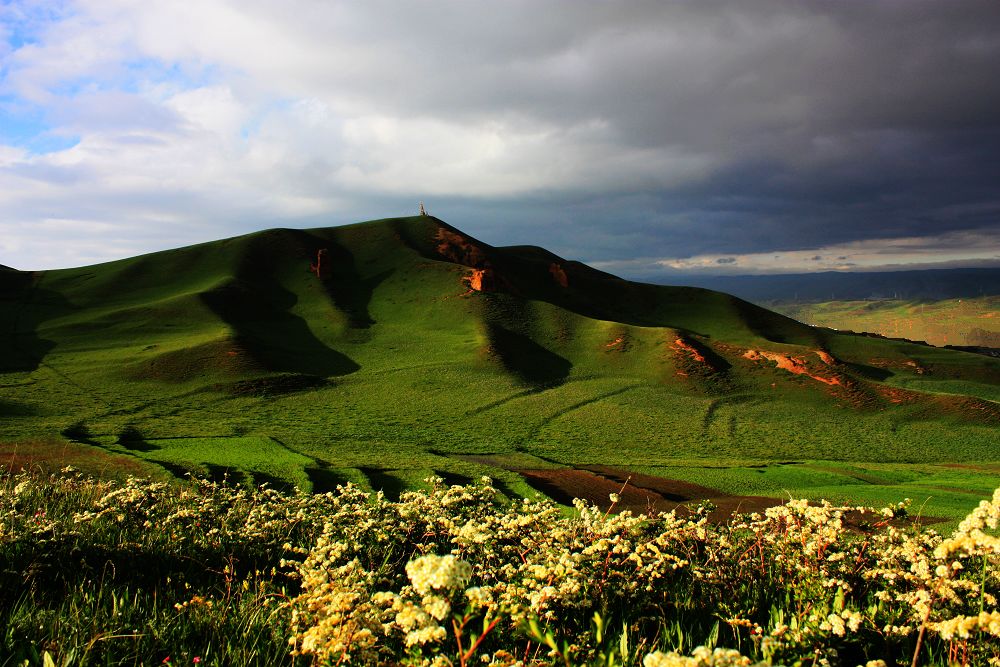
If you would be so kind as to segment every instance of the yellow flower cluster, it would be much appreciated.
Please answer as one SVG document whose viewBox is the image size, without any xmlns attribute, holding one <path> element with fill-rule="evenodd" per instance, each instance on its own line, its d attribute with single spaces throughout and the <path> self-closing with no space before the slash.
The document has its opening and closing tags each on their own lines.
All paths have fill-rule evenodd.
<svg viewBox="0 0 1000 667">
<path fill-rule="evenodd" d="M 672 512 L 657 515 L 609 514 L 578 500 L 570 517 L 545 500 L 504 501 L 486 479 L 473 486 L 446 486 L 431 478 L 432 491 L 404 494 L 398 504 L 345 489 L 345 498 L 317 545 L 297 568 L 304 582 L 335 579 L 354 594 L 352 620 L 372 633 L 359 635 L 370 655 L 413 654 L 416 665 L 444 654 L 458 665 L 465 623 L 497 620 L 486 643 L 498 654 L 525 642 L 517 629 L 529 621 L 562 637 L 565 649 L 554 639 L 547 656 L 575 654 L 582 661 L 592 660 L 599 650 L 592 627 L 579 620 L 612 608 L 639 620 L 697 604 L 726 621 L 734 633 L 742 634 L 762 659 L 773 661 L 836 657 L 838 645 L 849 651 L 863 637 L 882 643 L 910 642 L 923 626 L 943 639 L 987 637 L 998 628 L 995 594 L 1000 580 L 1000 556 L 990 535 L 1000 508 L 1000 492 L 976 510 L 947 541 L 932 531 L 895 528 L 891 522 L 906 509 L 902 505 L 879 510 L 796 501 L 722 525 L 709 525 L 704 512 L 683 518 Z M 643 665 L 747 665 L 750 660 L 731 651 L 702 649 L 693 654 L 649 651 Z M 299 643 L 299 650 L 326 660 L 355 650 L 336 643 L 337 653 L 324 652 L 325 642 Z M 971 643 L 970 655 L 1000 659 L 1000 648 L 985 640 Z M 315 587 L 310 583 L 292 604 L 296 608 L 319 609 Z M 759 598 L 779 607 L 768 607 L 736 591 L 770 591 Z M 322 636 L 322 630 L 301 624 L 295 636 Z M 479 651 L 491 664 L 515 664 L 515 659 L 503 661 Z M 337 569 L 366 561 L 372 568 Z M 343 636 L 342 621 L 327 626 Z M 863 529 L 846 528 L 847 515 Z M 335 558 L 329 544 L 341 545 Z"/>
<path fill-rule="evenodd" d="M 408 577 L 415 591 L 422 595 L 429 595 L 432 591 L 453 590 L 463 587 L 471 577 L 472 571 L 470 565 L 452 555 L 441 556 L 430 554 L 408 562 L 405 568 Z"/>
<path fill-rule="evenodd" d="M 995 611 L 989 612 L 984 612 L 974 616 L 961 616 L 946 620 L 936 622 L 930 625 L 931 629 L 939 633 L 942 638 L 950 640 L 956 637 L 963 639 L 967 639 L 978 630 L 1000 638 L 1000 612 Z"/>
<path fill-rule="evenodd" d="M 663 653 L 658 651 L 646 655 L 643 660 L 643 667 L 748 667 L 751 663 L 750 659 L 741 655 L 739 651 L 719 648 L 712 650 L 700 645 L 693 652 L 691 656 L 685 656 L 675 652 Z"/>
</svg>

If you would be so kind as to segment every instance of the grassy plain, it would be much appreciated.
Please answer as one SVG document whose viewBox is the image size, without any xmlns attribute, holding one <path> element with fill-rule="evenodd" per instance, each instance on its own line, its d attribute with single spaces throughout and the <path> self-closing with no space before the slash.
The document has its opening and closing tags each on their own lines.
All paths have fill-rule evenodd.
<svg viewBox="0 0 1000 667">
<path fill-rule="evenodd" d="M 348 480 L 395 495 L 433 473 L 460 483 L 488 473 L 508 495 L 532 492 L 520 470 L 602 465 L 668 476 L 734 494 L 830 496 L 879 503 L 909 496 L 930 515 L 956 519 L 976 503 L 979 491 L 1000 484 L 1000 360 L 903 342 L 850 336 L 804 325 L 719 292 L 631 283 L 535 248 L 486 246 L 433 218 L 419 216 L 316 230 L 275 230 L 96 266 L 45 272 L 0 274 L 0 455 L 32 449 L 34 442 L 67 443 L 172 476 L 188 472 L 325 491 Z"/>
<path fill-rule="evenodd" d="M 937 346 L 946 345 L 1000 347 L 1000 296 L 993 295 L 970 298 L 933 300 L 899 300 L 895 299 L 852 301 L 836 301 L 817 303 L 776 303 L 771 306 L 774 310 L 806 323 L 843 330 L 864 331 L 913 340 L 922 340 Z"/>
</svg>

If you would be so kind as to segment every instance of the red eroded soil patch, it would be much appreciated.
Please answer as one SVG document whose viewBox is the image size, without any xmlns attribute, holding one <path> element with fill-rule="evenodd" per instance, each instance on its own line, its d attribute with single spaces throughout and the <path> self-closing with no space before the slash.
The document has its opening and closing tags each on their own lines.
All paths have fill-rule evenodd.
<svg viewBox="0 0 1000 667">
<path fill-rule="evenodd" d="M 912 371 L 920 375 L 928 373 L 928 370 L 915 361 L 911 360 L 905 360 L 876 357 L 868 359 L 867 364 L 873 367 L 888 370 L 894 369 Z"/>
<path fill-rule="evenodd" d="M 156 467 L 151 464 L 147 464 L 132 457 L 113 454 L 94 446 L 51 440 L 33 440 L 14 443 L 0 443 L 0 471 L 17 472 L 24 470 L 33 470 L 45 473 L 55 473 L 67 466 L 72 466 L 83 472 L 99 477 L 116 477 L 124 475 L 149 476 Z"/>
<path fill-rule="evenodd" d="M 574 498 L 582 498 L 604 510 L 618 511 L 629 510 L 637 514 L 674 511 L 680 516 L 690 515 L 702 501 L 708 501 L 716 508 L 707 516 L 711 523 L 724 523 L 737 514 L 761 513 L 768 508 L 783 505 L 784 499 L 756 496 L 730 495 L 719 490 L 675 479 L 657 477 L 608 466 L 587 466 L 579 469 L 516 470 L 536 489 L 562 504 L 571 505 Z M 845 514 L 844 522 L 847 529 L 865 532 L 886 522 L 879 513 L 851 511 Z M 941 522 L 945 519 L 923 516 L 918 520 L 924 525 Z M 902 526 L 911 523 L 912 519 L 892 519 L 892 525 Z M 612 508 L 609 497 L 611 493 L 618 493 L 621 500 Z"/>
<path fill-rule="evenodd" d="M 676 368 L 675 375 L 695 380 L 703 380 L 714 373 L 716 369 L 707 359 L 705 354 L 692 342 L 678 335 L 669 345 Z"/>
<path fill-rule="evenodd" d="M 698 363 L 707 363 L 705 357 L 692 345 L 682 338 L 679 337 L 673 342 L 672 347 L 676 350 L 685 354 Z"/>
<path fill-rule="evenodd" d="M 912 404 L 917 403 L 926 398 L 924 395 L 911 391 L 885 385 L 873 385 L 880 395 L 887 399 L 892 403 L 897 404 Z"/>
<path fill-rule="evenodd" d="M 556 501 L 571 506 L 574 498 L 581 498 L 604 509 L 610 507 L 610 494 L 619 492 L 621 499 L 617 509 L 630 509 L 644 512 L 650 509 L 661 510 L 656 506 L 664 500 L 657 493 L 630 486 L 624 488 L 622 484 L 585 470 L 570 468 L 566 469 L 516 470 L 527 480 L 530 485 Z"/>
<path fill-rule="evenodd" d="M 473 269 L 471 274 L 462 279 L 468 284 L 470 290 L 481 292 L 493 292 L 497 291 L 499 282 L 493 269 L 488 267 L 483 269 Z"/>
<path fill-rule="evenodd" d="M 659 477 L 607 466 L 585 466 L 586 469 L 602 475 L 615 482 L 628 480 L 628 484 L 659 494 L 667 505 L 667 509 L 679 509 L 681 514 L 690 507 L 695 507 L 700 501 L 709 500 L 716 508 L 710 515 L 711 521 L 724 521 L 736 513 L 762 512 L 766 508 L 782 504 L 784 500 L 773 498 L 754 496 L 732 495 L 716 489 L 676 479 Z"/>
<path fill-rule="evenodd" d="M 936 410 L 930 413 L 932 416 L 942 411 L 965 418 L 983 422 L 993 425 L 1000 424 L 1000 404 L 969 396 L 956 396 L 934 395 L 928 402 L 935 406 Z"/>
<path fill-rule="evenodd" d="M 933 419 L 945 414 L 976 422 L 991 424 L 1000 424 L 1000 404 L 971 396 L 925 394 L 918 392 L 885 385 L 871 383 L 878 395 L 893 404 L 920 406 L 920 411 L 916 414 Z"/>
<path fill-rule="evenodd" d="M 809 367 L 804 359 L 780 353 L 761 350 L 751 350 L 744 352 L 743 357 L 752 361 L 766 360 L 774 362 L 777 368 L 781 369 L 793 374 L 800 374 L 828 385 L 841 385 L 841 380 L 836 377 L 825 377 L 811 373 Z M 824 362 L 831 363 L 820 355 Z M 823 351 L 817 351 L 818 355 Z"/>
<path fill-rule="evenodd" d="M 606 352 L 626 352 L 630 350 L 632 346 L 631 338 L 627 335 L 621 335 L 616 337 L 612 340 L 604 344 L 604 348 Z"/>
<path fill-rule="evenodd" d="M 321 279 L 329 274 L 329 269 L 328 262 L 325 262 L 328 252 L 327 248 L 322 248 L 317 251 L 315 262 L 310 262 L 310 271 L 316 275 L 316 277 Z"/>
<path fill-rule="evenodd" d="M 564 269 L 558 263 L 551 263 L 549 266 L 549 271 L 556 283 L 564 288 L 568 287 L 568 277 Z"/>
<path fill-rule="evenodd" d="M 454 262 L 475 268 L 483 268 L 487 262 L 487 258 L 483 250 L 468 238 L 460 234 L 441 227 L 437 232 L 434 239 L 438 241 L 437 252 L 444 257 Z"/>
<path fill-rule="evenodd" d="M 732 364 L 704 342 L 676 333 L 668 339 L 664 354 L 669 355 L 674 367 L 674 374 L 684 379 L 685 383 L 693 390 L 709 393 L 724 391 L 731 387 L 731 379 L 727 373 Z"/>
<path fill-rule="evenodd" d="M 717 508 L 708 516 L 711 522 L 724 522 L 737 513 L 759 512 L 768 507 L 783 504 L 780 499 L 751 496 L 733 496 L 717 490 L 678 480 L 661 478 L 603 466 L 589 466 L 585 469 L 517 470 L 531 486 L 562 504 L 571 505 L 574 498 L 581 498 L 605 511 L 611 508 L 610 494 L 617 493 L 621 498 L 613 509 L 619 511 L 627 509 L 635 513 L 651 513 L 677 510 L 680 515 L 688 514 L 703 500 L 709 500 Z"/>
</svg>

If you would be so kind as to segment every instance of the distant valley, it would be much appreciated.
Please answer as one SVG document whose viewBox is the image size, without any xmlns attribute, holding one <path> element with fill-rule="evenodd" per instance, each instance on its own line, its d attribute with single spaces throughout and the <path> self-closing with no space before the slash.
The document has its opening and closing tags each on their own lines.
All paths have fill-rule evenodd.
<svg viewBox="0 0 1000 667">
<path fill-rule="evenodd" d="M 938 346 L 965 346 L 1000 348 L 1000 269 L 983 268 L 881 272 L 825 272 L 810 274 L 780 274 L 770 275 L 661 277 L 660 281 L 703 287 L 730 293 L 808 324 L 926 342 Z"/>
<path fill-rule="evenodd" d="M 1000 296 L 985 296 L 975 298 L 932 300 L 891 300 L 839 301 L 820 303 L 803 303 L 781 302 L 770 305 L 772 309 L 806 323 L 843 330 L 877 333 L 889 337 L 923 341 L 936 346 L 963 346 L 996 349 L 1000 348 Z"/>
</svg>

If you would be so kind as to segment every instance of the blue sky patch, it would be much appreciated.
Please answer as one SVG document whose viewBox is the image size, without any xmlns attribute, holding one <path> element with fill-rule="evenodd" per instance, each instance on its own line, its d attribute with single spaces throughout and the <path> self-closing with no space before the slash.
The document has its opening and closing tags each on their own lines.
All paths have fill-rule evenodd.
<svg viewBox="0 0 1000 667">
<path fill-rule="evenodd" d="M 65 3 L 61 2 L 41 1 L 43 2 L 31 1 L 23 2 L 15 0 L 11 1 L 0 2 L 0 22 L 2 26 L 0 33 L 13 51 L 27 45 L 37 43 L 39 34 L 43 28 L 49 24 L 65 19 L 70 13 Z"/>
<path fill-rule="evenodd" d="M 36 155 L 61 151 L 72 147 L 79 143 L 80 137 L 61 134 L 56 129 L 45 122 L 43 114 L 38 111 L 29 111 L 18 108 L 14 100 L 9 97 L 0 97 L 0 144 L 22 148 Z"/>
</svg>

